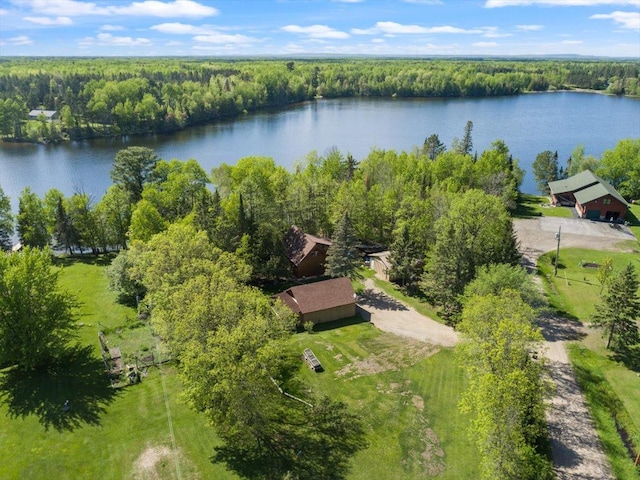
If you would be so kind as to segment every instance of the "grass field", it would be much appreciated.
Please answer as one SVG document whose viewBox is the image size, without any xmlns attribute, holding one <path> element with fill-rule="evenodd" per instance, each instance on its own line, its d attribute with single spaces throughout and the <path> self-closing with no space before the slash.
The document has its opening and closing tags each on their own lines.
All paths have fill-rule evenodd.
<svg viewBox="0 0 640 480">
<path fill-rule="evenodd" d="M 78 347 L 70 351 L 60 366 L 43 372 L 26 375 L 11 371 L 0 372 L 0 450 L 4 454 L 0 467 L 0 479 L 157 479 L 237 479 L 224 466 L 210 462 L 218 439 L 203 416 L 192 411 L 179 400 L 180 381 L 171 364 L 150 368 L 140 384 L 118 389 L 111 388 L 103 370 L 98 339 L 98 327 L 108 332 L 107 338 L 121 349 L 124 357 L 131 360 L 133 353 L 155 340 L 146 324 L 137 320 L 135 310 L 118 304 L 114 293 L 108 291 L 103 269 L 109 257 L 87 257 L 59 260 L 62 286 L 78 296 L 80 307 Z M 312 347 L 325 366 L 325 372 L 316 374 L 300 364 L 302 378 L 314 389 L 347 403 L 364 418 L 370 447 L 355 457 L 349 479 L 415 479 L 436 477 L 443 479 L 476 479 L 478 463 L 476 450 L 466 434 L 467 418 L 458 412 L 457 403 L 467 380 L 449 350 L 437 351 L 429 345 L 382 333 L 370 324 L 347 322 L 339 328 L 323 329 L 313 334 L 301 333 L 291 337 L 292 348 Z M 71 409 L 65 413 L 62 406 L 68 398 Z"/>
<path fill-rule="evenodd" d="M 600 264 L 607 258 L 612 258 L 614 271 L 619 271 L 629 263 L 633 264 L 638 275 L 640 275 L 640 254 L 636 253 L 614 252 L 608 252 L 575 248 L 560 248 L 558 275 L 554 278 L 554 266 L 555 252 L 549 252 L 541 256 L 538 262 L 539 271 L 549 280 L 548 287 L 548 293 L 555 306 L 566 313 L 584 322 L 589 321 L 595 311 L 595 304 L 600 302 L 600 295 L 601 286 L 597 278 L 597 268 L 588 268 L 581 266 L 581 262 Z"/>
<path fill-rule="evenodd" d="M 369 439 L 370 447 L 355 458 L 350 479 L 420 479 L 436 475 L 442 479 L 473 479 L 478 477 L 477 451 L 465 432 L 469 418 L 457 411 L 457 403 L 467 383 L 464 373 L 456 364 L 451 350 L 438 351 L 430 345 L 381 332 L 368 323 L 357 323 L 336 329 L 324 330 L 311 334 L 301 333 L 294 336 L 291 340 L 298 352 L 310 347 L 324 366 L 325 372 L 315 373 L 304 366 L 302 376 L 315 390 L 351 405 L 365 420 L 370 429 Z"/>
</svg>

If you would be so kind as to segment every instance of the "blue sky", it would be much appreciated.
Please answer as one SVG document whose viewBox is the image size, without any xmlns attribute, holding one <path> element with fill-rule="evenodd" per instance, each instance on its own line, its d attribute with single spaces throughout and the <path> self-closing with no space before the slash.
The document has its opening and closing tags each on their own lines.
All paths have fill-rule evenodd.
<svg viewBox="0 0 640 480">
<path fill-rule="evenodd" d="M 242 55 L 367 54 L 374 55 L 540 55 L 573 54 L 618 57 L 640 57 L 640 0 L 136 0 L 0 0 L 0 56 L 23 55 L 53 56 Z"/>
</svg>

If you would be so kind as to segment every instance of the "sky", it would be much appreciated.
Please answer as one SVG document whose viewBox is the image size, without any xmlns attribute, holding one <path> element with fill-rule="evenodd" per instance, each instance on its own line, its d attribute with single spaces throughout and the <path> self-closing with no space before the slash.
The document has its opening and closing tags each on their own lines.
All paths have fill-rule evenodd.
<svg viewBox="0 0 640 480">
<path fill-rule="evenodd" d="M 381 56 L 494 55 L 589 55 L 613 57 L 640 57 L 640 0 L 137 0 L 0 0 L 0 56 L 228 56 L 377 55 Z"/>
</svg>

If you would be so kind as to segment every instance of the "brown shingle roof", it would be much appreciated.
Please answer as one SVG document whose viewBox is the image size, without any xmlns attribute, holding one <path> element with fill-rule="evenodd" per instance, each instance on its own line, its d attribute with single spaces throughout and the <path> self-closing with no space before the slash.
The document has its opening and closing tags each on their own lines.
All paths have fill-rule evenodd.
<svg viewBox="0 0 640 480">
<path fill-rule="evenodd" d="M 315 245 L 320 244 L 328 246 L 331 246 L 331 241 L 327 239 L 304 233 L 300 228 L 294 225 L 289 230 L 285 238 L 285 245 L 287 256 L 294 265 L 298 266 L 313 249 Z"/>
<path fill-rule="evenodd" d="M 342 277 L 293 287 L 274 296 L 280 299 L 295 313 L 307 314 L 313 312 L 325 310 L 355 303 L 355 293 L 348 278 Z"/>
</svg>

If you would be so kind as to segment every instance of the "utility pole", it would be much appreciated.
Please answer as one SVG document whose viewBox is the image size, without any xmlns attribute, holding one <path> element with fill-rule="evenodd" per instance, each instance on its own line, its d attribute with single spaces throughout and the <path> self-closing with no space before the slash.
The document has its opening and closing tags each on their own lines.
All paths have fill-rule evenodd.
<svg viewBox="0 0 640 480">
<path fill-rule="evenodd" d="M 561 226 L 559 226 L 559 229 L 555 236 L 557 240 L 557 248 L 556 252 L 555 261 L 554 276 L 557 276 L 558 266 L 559 252 L 561 236 Z"/>
</svg>

